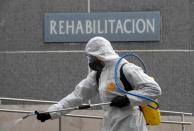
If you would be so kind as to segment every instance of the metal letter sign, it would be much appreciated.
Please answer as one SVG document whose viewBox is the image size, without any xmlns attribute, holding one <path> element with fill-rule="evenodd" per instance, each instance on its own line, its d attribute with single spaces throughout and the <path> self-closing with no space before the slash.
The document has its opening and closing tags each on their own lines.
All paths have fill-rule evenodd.
<svg viewBox="0 0 194 131">
<path fill-rule="evenodd" d="M 106 38 L 111 41 L 160 41 L 160 12 L 156 11 L 153 12 L 149 11 L 147 12 L 123 12 L 101 13 L 49 13 L 45 14 L 44 21 L 44 41 L 47 42 L 87 42 L 91 38 L 95 36 L 102 36 Z"/>
</svg>

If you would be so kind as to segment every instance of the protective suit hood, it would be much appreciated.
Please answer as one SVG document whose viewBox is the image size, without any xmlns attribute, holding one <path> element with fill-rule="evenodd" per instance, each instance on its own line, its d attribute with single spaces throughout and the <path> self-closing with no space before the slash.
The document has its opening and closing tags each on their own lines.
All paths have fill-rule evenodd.
<svg viewBox="0 0 194 131">
<path fill-rule="evenodd" d="M 106 39 L 102 37 L 95 37 L 91 39 L 90 39 L 87 44 L 85 50 L 87 55 L 91 55 L 96 57 L 100 60 L 105 61 L 103 62 L 110 61 L 120 58 L 119 57 L 119 56 L 113 49 L 110 42 Z"/>
</svg>

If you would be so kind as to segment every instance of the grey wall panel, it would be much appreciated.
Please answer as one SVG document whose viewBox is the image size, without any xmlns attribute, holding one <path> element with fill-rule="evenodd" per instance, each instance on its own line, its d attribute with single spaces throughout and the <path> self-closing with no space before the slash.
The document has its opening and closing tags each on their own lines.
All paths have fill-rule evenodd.
<svg viewBox="0 0 194 131">
<path fill-rule="evenodd" d="M 125 0 L 118 1 L 114 0 L 108 0 L 110 1 L 105 0 L 101 0 L 99 1 L 95 1 L 91 2 L 92 4 L 92 11 L 94 12 L 109 11 L 144 11 L 156 10 L 161 11 L 162 22 L 161 27 L 162 25 L 161 34 L 161 41 L 159 42 L 146 42 L 146 44 L 133 43 L 127 46 L 130 49 L 137 49 L 135 48 L 142 49 L 164 49 L 169 48 L 173 49 L 176 48 L 181 49 L 185 49 L 189 47 L 188 41 L 189 35 L 188 28 L 189 30 L 189 12 L 188 8 L 189 4 L 188 0 L 176 0 L 176 3 L 172 0 L 161 0 L 163 1 L 157 0 L 145 0 L 133 0 L 129 1 Z M 118 45 L 118 43 L 114 45 L 116 46 L 121 44 L 119 43 Z M 124 47 L 122 44 L 122 47 L 120 45 L 119 48 L 120 48 Z M 138 46 L 136 45 L 139 44 Z"/>
<path fill-rule="evenodd" d="M 74 1 L 62 0 L 54 1 L 50 0 L 44 1 L 35 0 L 31 1 L 27 0 L 21 0 L 17 1 L 1 1 L 0 18 L 1 16 L 0 23 L 0 51 L 7 50 L 55 50 L 84 49 L 84 44 L 74 44 L 74 46 L 70 43 L 66 43 L 52 44 L 52 46 L 43 43 L 43 17 L 45 13 L 56 12 L 87 12 L 87 0 L 78 0 Z M 138 11 L 150 11 L 152 10 L 161 12 L 162 19 L 161 40 L 160 42 L 132 42 L 128 43 L 118 42 L 113 44 L 115 48 L 120 49 L 172 49 L 187 49 L 190 47 L 189 40 L 189 27 L 190 19 L 193 15 L 189 11 L 189 4 L 194 2 L 187 0 L 176 0 L 176 2 L 173 0 L 162 0 L 164 1 L 156 0 L 129 0 L 131 1 L 123 0 L 119 1 L 113 0 L 91 0 L 91 12 L 99 12 Z M 190 10 L 192 13 L 192 8 Z"/>
<path fill-rule="evenodd" d="M 191 100 L 187 100 L 189 99 L 193 99 L 189 96 L 189 94 L 194 92 L 194 90 L 187 84 L 191 82 L 190 78 L 192 75 L 193 71 L 189 64 L 191 64 L 190 59 L 191 56 L 187 53 L 165 53 L 161 55 L 162 54 L 158 53 L 155 56 L 155 62 L 159 64 L 159 66 L 155 66 L 155 63 L 152 68 L 155 68 L 155 72 L 157 75 L 156 79 L 157 78 L 160 85 L 163 91 L 163 94 L 160 100 L 161 102 L 161 106 L 163 109 L 170 110 L 175 110 L 192 112 L 192 108 L 188 108 L 184 111 L 183 108 L 188 106 L 188 104 L 191 104 Z"/>
<path fill-rule="evenodd" d="M 87 72 L 87 60 L 83 54 L 73 54 L 75 55 L 69 54 L 49 54 L 28 54 L 0 55 L 1 61 L 0 60 L 1 65 L 0 90 L 0 96 L 8 97 L 25 98 L 29 98 L 51 100 L 58 100 L 69 93 L 74 89 L 75 84 L 79 82 L 82 78 L 86 76 Z"/>
<path fill-rule="evenodd" d="M 194 21 L 193 23 L 194 19 L 194 1 L 192 0 L 190 0 L 189 12 L 190 14 L 190 34 L 189 32 L 190 38 L 190 42 L 189 40 L 190 46 L 193 50 L 194 48 Z"/>
<path fill-rule="evenodd" d="M 44 13 L 53 12 L 87 12 L 87 1 L 85 0 L 76 0 L 72 1 L 66 0 L 59 0 L 55 1 L 49 0 L 44 1 L 36 0 L 31 1 L 29 0 L 18 0 L 16 1 L 1 1 L 0 16 L 0 50 L 43 50 L 48 49 L 53 50 L 53 48 L 61 49 L 69 47 L 69 43 L 65 47 L 62 43 L 58 46 L 56 45 L 52 47 L 50 46 L 44 45 L 43 40 L 43 23 Z M 80 48 L 79 43 L 76 47 L 76 48 Z M 67 49 L 71 49 L 71 46 L 70 48 Z"/>
<path fill-rule="evenodd" d="M 54 53 L 24 54 L 1 54 L 0 57 L 1 68 L 0 69 L 0 96 L 8 97 L 25 98 L 39 99 L 50 100 L 59 100 L 65 96 L 72 91 L 77 83 L 87 75 L 87 60 L 84 53 Z M 161 109 L 166 110 L 171 110 L 192 112 L 193 104 L 193 96 L 194 90 L 192 86 L 193 84 L 194 72 L 193 68 L 194 64 L 192 60 L 194 53 L 179 53 L 168 52 L 160 53 L 149 52 L 145 53 L 137 53 L 144 61 L 148 69 L 148 74 L 154 77 L 161 87 L 163 93 L 160 99 Z M 99 102 L 99 97 L 92 98 L 92 103 Z"/>
</svg>

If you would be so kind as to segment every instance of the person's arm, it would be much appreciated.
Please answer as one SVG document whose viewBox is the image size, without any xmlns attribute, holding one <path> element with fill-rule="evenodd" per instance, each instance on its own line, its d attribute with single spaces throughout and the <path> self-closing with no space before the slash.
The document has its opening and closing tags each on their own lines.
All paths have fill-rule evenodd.
<svg viewBox="0 0 194 131">
<path fill-rule="evenodd" d="M 87 77 L 80 82 L 75 88 L 74 91 L 61 100 L 56 104 L 55 104 L 50 107 L 49 107 L 48 111 L 53 111 L 62 109 L 70 107 L 77 106 L 81 104 L 85 101 L 91 98 L 92 97 L 97 95 L 98 91 L 97 92 L 96 77 L 96 72 L 90 72 Z M 50 113 L 51 117 L 51 119 L 55 119 L 60 117 L 60 116 L 65 114 L 69 112 L 66 111 L 66 112 L 59 113 L 61 112 L 56 112 Z"/>
<path fill-rule="evenodd" d="M 150 98 L 155 100 L 156 99 L 162 94 L 161 88 L 160 87 L 154 79 L 146 74 L 144 72 L 141 68 L 136 66 L 132 64 L 127 64 L 123 67 L 123 71 L 127 79 L 131 84 L 134 89 L 134 90 L 129 91 L 130 93 L 142 95 Z M 138 106 L 150 103 L 150 101 L 140 98 L 135 96 L 127 95 L 128 98 L 130 102 L 131 107 L 132 106 Z"/>
</svg>

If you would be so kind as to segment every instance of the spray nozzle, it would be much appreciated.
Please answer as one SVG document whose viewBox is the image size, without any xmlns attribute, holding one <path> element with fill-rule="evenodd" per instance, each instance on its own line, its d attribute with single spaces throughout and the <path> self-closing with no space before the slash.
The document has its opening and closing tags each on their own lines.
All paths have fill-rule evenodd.
<svg viewBox="0 0 194 131">
<path fill-rule="evenodd" d="M 25 119 L 29 117 L 30 116 L 36 115 L 35 111 L 34 113 L 27 114 L 26 116 L 22 117 L 22 119 Z"/>
</svg>

